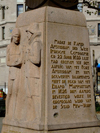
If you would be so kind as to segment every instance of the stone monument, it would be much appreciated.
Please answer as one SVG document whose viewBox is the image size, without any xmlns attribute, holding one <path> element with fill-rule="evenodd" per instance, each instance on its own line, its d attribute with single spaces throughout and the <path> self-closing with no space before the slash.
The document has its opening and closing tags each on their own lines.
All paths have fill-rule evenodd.
<svg viewBox="0 0 100 133">
<path fill-rule="evenodd" d="M 11 44 L 7 48 L 7 64 L 10 68 L 9 79 L 7 102 L 7 109 L 6 116 L 3 121 L 2 133 L 100 133 L 100 123 L 96 116 L 95 111 L 95 106 L 92 77 L 90 56 L 89 39 L 88 30 L 86 26 L 86 22 L 85 18 L 83 14 L 77 11 L 73 11 L 59 8 L 55 7 L 45 6 L 40 8 L 20 14 L 16 22 L 16 27 L 12 34 Z"/>
</svg>

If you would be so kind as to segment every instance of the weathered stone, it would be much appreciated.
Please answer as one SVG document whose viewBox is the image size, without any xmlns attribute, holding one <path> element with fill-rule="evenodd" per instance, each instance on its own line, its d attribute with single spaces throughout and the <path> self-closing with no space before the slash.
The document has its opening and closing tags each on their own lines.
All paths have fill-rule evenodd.
<svg viewBox="0 0 100 133">
<path fill-rule="evenodd" d="M 2 133 L 6 132 L 10 130 L 23 133 L 25 132 L 44 133 L 60 133 L 65 132 L 72 133 L 82 133 L 87 132 L 94 133 L 99 133 L 99 128 L 100 122 L 97 120 L 95 112 L 95 107 L 92 76 L 91 69 L 88 30 L 86 27 L 86 23 L 83 14 L 78 12 L 66 10 L 50 7 L 46 7 L 38 9 L 20 15 L 16 23 L 16 28 L 20 29 L 21 37 L 20 44 L 22 48 L 23 57 L 22 61 L 21 70 L 21 83 L 16 101 L 17 103 L 16 119 L 9 119 L 5 118 L 3 122 L 3 126 Z M 42 15 L 40 17 L 40 11 Z"/>
</svg>

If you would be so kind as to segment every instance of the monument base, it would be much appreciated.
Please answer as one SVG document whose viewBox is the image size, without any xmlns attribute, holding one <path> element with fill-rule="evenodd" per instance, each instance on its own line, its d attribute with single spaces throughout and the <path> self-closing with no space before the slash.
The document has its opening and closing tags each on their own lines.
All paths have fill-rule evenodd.
<svg viewBox="0 0 100 133">
<path fill-rule="evenodd" d="M 100 127 L 95 127 L 81 128 L 73 129 L 61 130 L 47 131 L 38 131 L 24 128 L 15 127 L 13 126 L 3 125 L 2 129 L 2 133 L 100 133 Z"/>
<path fill-rule="evenodd" d="M 27 41 L 28 40 L 24 41 L 27 35 L 26 32 L 27 29 L 30 29 L 31 24 L 38 24 L 40 36 L 41 48 L 41 64 L 40 68 L 36 68 L 40 71 L 40 80 L 38 81 L 35 79 L 27 78 L 28 73 L 25 73 L 27 67 L 31 69 L 28 69 L 31 78 L 31 73 L 36 70 L 28 66 L 34 65 L 27 65 L 27 63 L 22 65 L 22 84 L 19 90 L 16 107 L 16 111 L 14 117 L 10 115 L 8 121 L 6 116 L 3 122 L 2 133 L 100 133 L 100 123 L 96 116 L 95 111 L 95 104 L 94 97 L 92 76 L 91 65 L 88 31 L 85 18 L 82 13 L 51 7 L 43 7 L 32 11 L 21 14 L 19 16 L 16 23 L 16 27 L 20 28 L 21 34 L 21 44 L 25 50 L 22 52 L 26 54 L 26 46 L 29 45 Z M 27 88 L 29 88 L 28 84 L 30 80 L 31 91 L 32 89 L 32 94 L 30 94 Z M 35 42 L 39 42 L 36 39 Z M 27 49 L 28 52 L 31 49 Z M 14 120 L 16 121 L 12 121 L 12 117 Z M 29 93 L 27 97 L 27 92 Z M 32 97 L 29 96 L 32 95 Z M 10 109 L 11 112 L 11 106 Z"/>
</svg>

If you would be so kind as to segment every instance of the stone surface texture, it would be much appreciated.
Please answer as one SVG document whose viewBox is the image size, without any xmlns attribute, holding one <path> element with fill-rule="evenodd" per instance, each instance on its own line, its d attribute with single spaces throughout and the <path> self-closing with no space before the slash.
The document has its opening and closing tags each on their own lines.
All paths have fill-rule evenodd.
<svg viewBox="0 0 100 133">
<path fill-rule="evenodd" d="M 50 131 L 39 131 L 28 129 L 16 127 L 11 126 L 3 125 L 4 132 L 2 133 L 99 133 L 100 131 L 99 132 L 99 127 L 83 128 L 75 129 L 62 130 Z"/>
<path fill-rule="evenodd" d="M 50 7 L 42 7 L 42 8 L 27 12 L 20 15 L 17 20 L 16 24 L 16 28 L 20 29 L 21 38 L 20 43 L 22 51 L 22 64 L 20 70 L 21 82 L 18 93 L 16 101 L 16 106 L 17 110 L 15 114 L 16 118 L 12 119 L 5 117 L 3 124 L 2 133 L 9 133 L 13 132 L 23 133 L 27 132 L 40 133 L 62 133 L 66 132 L 71 133 L 99 133 L 99 127 L 100 123 L 96 116 L 95 111 L 94 92 L 93 92 L 91 67 L 90 58 L 90 54 L 88 29 L 86 27 L 86 22 L 85 18 L 83 14 L 78 12 Z"/>
<path fill-rule="evenodd" d="M 12 33 L 11 43 L 7 46 L 7 56 L 6 63 L 7 61 L 7 66 L 9 66 L 9 77 L 8 86 L 9 90 L 7 95 L 6 106 L 6 117 L 8 117 L 10 119 L 14 119 L 15 116 L 16 106 L 17 101 L 16 103 L 18 93 L 19 91 L 20 85 L 19 87 L 20 83 L 20 70 L 22 62 L 21 49 L 21 45 L 19 44 L 20 42 L 20 33 L 19 29 L 15 28 Z"/>
</svg>

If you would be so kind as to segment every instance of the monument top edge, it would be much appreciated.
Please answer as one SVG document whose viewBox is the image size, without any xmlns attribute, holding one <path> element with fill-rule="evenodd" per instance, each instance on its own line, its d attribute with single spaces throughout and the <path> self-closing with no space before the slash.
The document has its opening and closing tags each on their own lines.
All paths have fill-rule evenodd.
<svg viewBox="0 0 100 133">
<path fill-rule="evenodd" d="M 18 16 L 16 23 L 16 27 L 21 27 L 26 26 L 30 24 L 35 22 L 40 23 L 46 22 L 57 23 L 69 25 L 71 25 L 85 27 L 86 27 L 86 21 L 85 16 L 81 13 L 77 11 L 74 11 L 62 9 L 57 8 L 48 6 L 44 6 L 46 7 L 41 7 L 41 8 L 26 12 L 23 13 Z"/>
<path fill-rule="evenodd" d="M 66 9 L 70 9 L 75 10 L 77 8 L 78 0 L 26 0 L 26 6 L 28 6 L 28 9 L 31 10 L 38 8 L 42 6 L 48 5 L 46 6 L 52 6 Z"/>
</svg>

